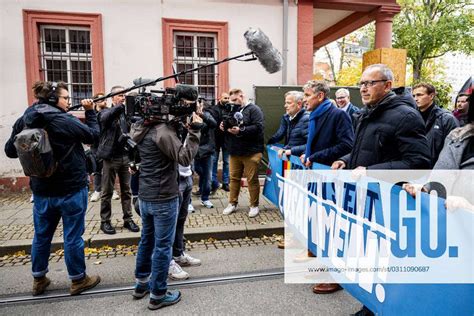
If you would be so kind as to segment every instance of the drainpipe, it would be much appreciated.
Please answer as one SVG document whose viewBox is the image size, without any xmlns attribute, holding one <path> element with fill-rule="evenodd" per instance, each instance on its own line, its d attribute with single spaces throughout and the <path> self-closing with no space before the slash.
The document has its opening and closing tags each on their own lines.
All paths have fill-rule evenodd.
<svg viewBox="0 0 474 316">
<path fill-rule="evenodd" d="M 283 60 L 282 75 L 282 85 L 287 85 L 287 66 L 288 44 L 288 0 L 283 0 L 283 41 L 282 56 Z"/>
</svg>

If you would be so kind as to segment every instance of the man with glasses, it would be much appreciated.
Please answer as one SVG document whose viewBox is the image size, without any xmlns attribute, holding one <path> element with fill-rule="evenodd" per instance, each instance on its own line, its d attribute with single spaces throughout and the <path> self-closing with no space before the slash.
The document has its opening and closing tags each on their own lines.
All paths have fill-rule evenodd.
<svg viewBox="0 0 474 316">
<path fill-rule="evenodd" d="M 52 238 L 60 221 L 62 219 L 65 263 L 71 284 L 70 291 L 71 295 L 76 295 L 97 285 L 100 281 L 100 276 L 89 276 L 86 272 L 86 267 L 84 255 L 84 241 L 82 237 L 85 225 L 85 216 L 87 209 L 88 182 L 86 168 L 86 160 L 82 144 L 92 144 L 98 139 L 99 129 L 91 98 L 80 101 L 84 108 L 84 123 L 66 111 L 71 103 L 67 83 L 38 81 L 33 86 L 33 91 L 37 102 L 26 109 L 23 115 L 15 122 L 11 136 L 5 145 L 5 153 L 10 158 L 18 158 L 19 153 L 16 148 L 15 143 L 18 134 L 24 130 L 37 128 L 46 130 L 57 167 L 49 177 L 30 176 L 30 187 L 34 195 L 33 213 L 34 237 L 31 248 L 32 274 L 34 278 L 32 294 L 35 296 L 43 294 L 52 281 L 47 277 Z"/>
<path fill-rule="evenodd" d="M 430 167 L 431 159 L 423 120 L 420 114 L 416 109 L 416 105 L 413 99 L 404 95 L 398 95 L 391 91 L 394 78 L 393 73 L 386 65 L 376 64 L 367 67 L 362 74 L 359 86 L 362 100 L 365 106 L 356 116 L 355 131 L 355 142 L 350 154 L 344 156 L 332 165 L 332 169 L 426 169 Z"/>
<path fill-rule="evenodd" d="M 392 70 L 383 64 L 375 64 L 367 67 L 362 74 L 359 85 L 362 101 L 365 106 L 359 113 L 355 114 L 355 141 L 351 153 L 344 156 L 332 164 L 331 169 L 356 169 L 362 174 L 368 169 L 429 169 L 431 161 L 430 152 L 425 132 L 425 125 L 421 115 L 416 109 L 416 105 L 412 97 L 408 95 L 397 95 L 391 90 L 394 78 Z M 375 315 L 366 307 L 364 307 L 354 315 Z"/>
<path fill-rule="evenodd" d="M 134 222 L 131 207 L 132 193 L 131 195 L 129 165 L 129 154 L 125 148 L 126 137 L 124 137 L 129 130 L 129 126 L 125 119 L 125 109 L 124 104 L 125 98 L 125 94 L 119 94 L 112 97 L 112 107 L 99 112 L 98 118 L 101 130 L 99 145 L 97 154 L 99 158 L 103 159 L 102 182 L 101 205 L 101 230 L 106 234 L 116 234 L 115 228 L 111 224 L 111 201 L 116 177 L 118 174 L 121 194 L 121 200 L 124 224 L 123 227 L 133 232 L 138 232 L 139 228 Z M 125 89 L 121 86 L 114 86 L 110 92 L 115 93 Z"/>
<path fill-rule="evenodd" d="M 347 113 L 351 119 L 352 123 L 354 123 L 354 119 L 353 114 L 359 112 L 359 109 L 350 102 L 350 94 L 349 90 L 344 88 L 341 88 L 337 90 L 335 94 L 336 98 L 336 103 L 338 107 L 339 108 Z"/>
</svg>

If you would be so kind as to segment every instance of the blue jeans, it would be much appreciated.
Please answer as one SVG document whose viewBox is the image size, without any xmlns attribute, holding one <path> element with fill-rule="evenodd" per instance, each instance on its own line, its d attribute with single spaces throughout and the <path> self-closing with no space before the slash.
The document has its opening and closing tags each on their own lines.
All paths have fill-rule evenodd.
<svg viewBox="0 0 474 316">
<path fill-rule="evenodd" d="M 173 256 L 178 257 L 183 255 L 185 249 L 184 242 L 184 227 L 188 213 L 188 207 L 191 201 L 191 195 L 193 183 L 192 176 L 186 177 L 179 177 L 179 211 L 178 215 L 176 228 L 175 239 L 173 245 Z"/>
<path fill-rule="evenodd" d="M 222 177 L 222 183 L 227 184 L 229 184 L 229 152 L 226 150 L 222 149 L 223 162 Z M 212 182 L 212 188 L 217 188 L 219 184 L 217 177 L 218 172 L 218 168 L 219 152 L 221 151 L 216 151 L 214 155 L 213 156 L 213 161 Z"/>
<path fill-rule="evenodd" d="M 211 192 L 212 165 L 212 161 L 213 157 L 212 155 L 207 157 L 199 159 L 194 159 L 194 168 L 196 172 L 199 176 L 199 189 L 201 192 L 201 201 L 205 201 L 209 200 L 210 190 Z"/>
<path fill-rule="evenodd" d="M 179 199 L 178 197 L 162 202 L 149 202 L 139 199 L 142 222 L 142 227 L 141 238 L 138 249 L 136 263 L 135 278 L 142 279 L 150 278 L 149 282 L 151 293 L 157 296 L 164 295 L 167 291 L 167 281 L 169 266 L 172 255 L 172 246 L 175 236 L 175 232 L 178 212 Z"/>
<path fill-rule="evenodd" d="M 32 245 L 32 273 L 33 277 L 43 277 L 48 271 L 48 261 L 51 250 L 51 243 L 54 233 L 61 218 L 63 222 L 64 248 L 65 261 L 70 280 L 77 280 L 83 278 L 86 270 L 84 254 L 84 242 L 82 238 L 85 227 L 85 214 L 87 209 L 88 191 L 87 186 L 79 191 L 64 196 L 54 197 L 46 197 L 34 194 L 33 216 L 35 233 Z"/>
</svg>

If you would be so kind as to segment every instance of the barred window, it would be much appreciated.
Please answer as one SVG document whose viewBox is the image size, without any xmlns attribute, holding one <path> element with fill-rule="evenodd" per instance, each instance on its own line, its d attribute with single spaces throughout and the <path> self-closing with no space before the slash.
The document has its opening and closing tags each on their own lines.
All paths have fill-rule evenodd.
<svg viewBox="0 0 474 316">
<path fill-rule="evenodd" d="M 216 34 L 198 33 L 174 32 L 173 60 L 176 71 L 179 72 L 187 70 L 212 63 L 217 61 L 218 49 L 216 46 Z M 178 77 L 179 82 L 187 84 L 196 85 L 201 96 L 207 99 L 216 100 L 218 69 L 216 65 L 212 67 L 207 67 L 195 72 L 182 75 Z"/>
<path fill-rule="evenodd" d="M 68 84 L 68 88 L 73 104 L 79 103 L 81 99 L 90 98 L 93 93 L 92 68 L 92 57 L 90 29 L 82 27 L 43 25 L 40 28 L 40 60 L 41 66 L 40 71 L 43 75 L 43 78 L 48 81 L 63 81 Z"/>
</svg>

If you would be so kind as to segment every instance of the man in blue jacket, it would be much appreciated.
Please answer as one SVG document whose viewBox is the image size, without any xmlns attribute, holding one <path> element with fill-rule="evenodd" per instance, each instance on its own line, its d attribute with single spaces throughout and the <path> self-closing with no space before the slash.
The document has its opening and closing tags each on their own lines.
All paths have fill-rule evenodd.
<svg viewBox="0 0 474 316">
<path fill-rule="evenodd" d="M 18 158 L 18 153 L 14 144 L 16 136 L 25 128 L 44 128 L 48 134 L 54 157 L 58 164 L 54 172 L 48 177 L 30 177 L 30 186 L 34 196 L 33 214 L 34 228 L 34 238 L 31 251 L 32 263 L 32 272 L 34 279 L 32 295 L 41 295 L 50 284 L 50 279 L 46 277 L 51 246 L 51 242 L 58 223 L 62 219 L 64 234 L 65 261 L 72 284 L 70 290 L 71 295 L 76 295 L 88 289 L 95 287 L 100 281 L 100 276 L 87 276 L 84 255 L 84 242 L 82 238 L 85 227 L 85 214 L 87 209 L 88 191 L 88 177 L 86 169 L 86 160 L 82 144 L 94 144 L 99 138 L 99 128 L 92 100 L 83 100 L 82 104 L 85 109 L 85 124 L 81 123 L 77 118 L 67 112 L 70 98 L 66 83 L 55 83 L 39 81 L 34 84 L 33 88 L 34 94 L 38 101 L 26 110 L 24 114 L 15 122 L 11 136 L 5 146 L 5 153 L 10 158 Z"/>
<path fill-rule="evenodd" d="M 276 133 L 269 139 L 268 144 L 273 144 L 285 138 L 284 147 L 277 153 L 280 158 L 285 154 L 287 156 L 294 155 L 299 156 L 304 153 L 307 141 L 309 114 L 302 107 L 304 94 L 299 91 L 290 91 L 285 94 L 285 108 L 286 114 L 284 114 L 281 120 L 280 126 Z"/>
<path fill-rule="evenodd" d="M 336 160 L 343 155 L 350 153 L 354 138 L 354 134 L 350 118 L 345 112 L 339 109 L 331 103 L 327 96 L 330 90 L 328 85 L 323 81 L 316 81 L 312 80 L 307 82 L 303 88 L 304 94 L 304 101 L 306 104 L 306 110 L 311 112 L 309 119 L 309 127 L 305 153 L 300 157 L 305 166 L 309 168 L 314 162 L 330 166 Z"/>
</svg>

